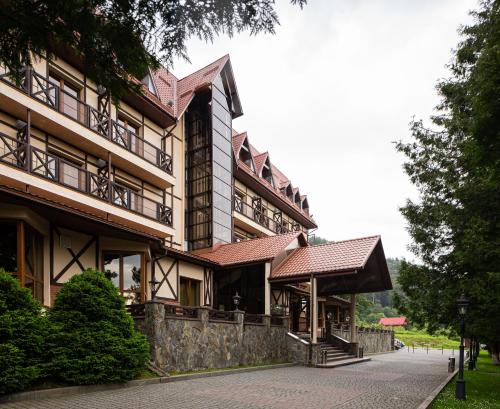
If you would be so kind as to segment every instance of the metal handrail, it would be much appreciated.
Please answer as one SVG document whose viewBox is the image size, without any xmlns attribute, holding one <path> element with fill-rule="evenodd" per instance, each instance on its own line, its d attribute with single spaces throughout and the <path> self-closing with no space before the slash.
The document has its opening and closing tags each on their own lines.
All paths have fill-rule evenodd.
<svg viewBox="0 0 500 409">
<path fill-rule="evenodd" d="M 126 149 L 170 174 L 173 174 L 173 161 L 171 156 L 164 151 L 124 127 L 107 115 L 101 112 L 62 89 L 58 85 L 54 84 L 31 68 L 27 68 L 22 71 L 25 79 L 19 88 L 33 98 L 67 116 L 103 137 Z M 16 86 L 9 78 L 9 73 L 0 66 L 0 80 Z"/>
<path fill-rule="evenodd" d="M 106 177 L 81 168 L 69 161 L 0 132 L 0 162 L 16 167 L 69 188 L 74 189 L 115 205 L 122 207 L 166 225 L 172 226 L 172 208 L 148 198 L 128 188 L 110 180 Z"/>
</svg>

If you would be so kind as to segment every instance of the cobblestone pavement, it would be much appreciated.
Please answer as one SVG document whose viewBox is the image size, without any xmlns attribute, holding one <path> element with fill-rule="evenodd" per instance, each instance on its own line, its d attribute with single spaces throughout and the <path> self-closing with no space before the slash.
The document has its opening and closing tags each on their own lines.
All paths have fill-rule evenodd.
<svg viewBox="0 0 500 409">
<path fill-rule="evenodd" d="M 285 409 L 328 408 L 384 409 L 401 408 L 405 409 L 416 408 L 447 376 L 447 360 L 450 353 L 438 351 L 412 351 L 403 350 L 392 354 L 385 354 L 372 357 L 372 361 L 360 364 L 332 369 L 307 368 L 298 366 L 196 379 L 163 384 L 149 385 L 70 396 L 63 398 L 28 401 L 0 405 L 1 409 L 13 408 L 74 409 L 101 408 L 111 409 L 134 408 L 204 408 L 229 408 L 234 409 L 281 408 Z"/>
</svg>

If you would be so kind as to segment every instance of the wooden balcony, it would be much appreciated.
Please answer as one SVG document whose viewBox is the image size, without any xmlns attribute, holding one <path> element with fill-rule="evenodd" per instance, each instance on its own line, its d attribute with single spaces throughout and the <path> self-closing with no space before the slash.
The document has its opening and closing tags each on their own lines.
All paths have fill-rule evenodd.
<svg viewBox="0 0 500 409">
<path fill-rule="evenodd" d="M 173 216 L 171 208 L 144 196 L 101 175 L 90 172 L 53 154 L 44 151 L 19 140 L 0 133 L 0 183 L 7 186 L 68 206 L 107 220 L 116 222 L 140 231 L 161 237 L 173 235 Z"/>
<path fill-rule="evenodd" d="M 241 200 L 241 198 L 235 195 L 233 199 L 234 221 L 235 225 L 240 227 L 247 231 L 260 235 L 270 235 L 287 233 L 292 230 L 296 231 L 301 227 L 297 224 L 291 227 L 291 230 L 285 227 L 282 222 L 281 216 L 276 213 L 271 218 L 268 214 L 268 210 L 262 207 L 257 203 L 251 205 Z"/>
<path fill-rule="evenodd" d="M 24 80 L 22 86 L 18 87 L 10 81 L 8 74 L 0 68 L 0 106 L 7 112 L 17 118 L 27 118 L 27 109 L 31 109 L 31 124 L 97 156 L 107 160 L 108 151 L 114 154 L 114 163 L 123 169 L 129 171 L 142 179 L 162 188 L 166 188 L 175 184 L 175 179 L 173 175 L 173 158 L 162 150 L 119 124 L 111 118 L 89 105 L 62 90 L 32 69 L 23 70 Z"/>
</svg>

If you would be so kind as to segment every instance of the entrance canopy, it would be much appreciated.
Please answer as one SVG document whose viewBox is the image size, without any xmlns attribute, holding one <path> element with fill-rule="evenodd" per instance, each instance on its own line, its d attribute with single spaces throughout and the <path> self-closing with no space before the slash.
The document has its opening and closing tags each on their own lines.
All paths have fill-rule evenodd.
<svg viewBox="0 0 500 409">
<path fill-rule="evenodd" d="M 307 281 L 312 277 L 317 278 L 317 296 L 325 296 L 339 294 L 375 292 L 393 289 L 384 253 L 380 236 L 373 236 L 363 238 L 328 243 L 323 245 L 299 247 L 293 250 L 289 256 L 280 264 L 272 270 L 269 280 L 272 283 L 292 284 Z"/>
</svg>

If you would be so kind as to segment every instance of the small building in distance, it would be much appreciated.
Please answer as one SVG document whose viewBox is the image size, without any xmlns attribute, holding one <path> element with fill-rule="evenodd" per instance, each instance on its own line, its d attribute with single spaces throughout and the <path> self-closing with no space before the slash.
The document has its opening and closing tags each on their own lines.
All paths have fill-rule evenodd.
<svg viewBox="0 0 500 409">
<path fill-rule="evenodd" d="M 403 316 L 401 317 L 384 317 L 380 318 L 378 324 L 383 326 L 386 327 L 402 327 L 406 328 L 408 324 L 407 318 Z"/>
</svg>

